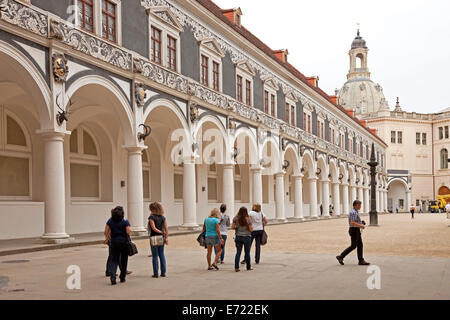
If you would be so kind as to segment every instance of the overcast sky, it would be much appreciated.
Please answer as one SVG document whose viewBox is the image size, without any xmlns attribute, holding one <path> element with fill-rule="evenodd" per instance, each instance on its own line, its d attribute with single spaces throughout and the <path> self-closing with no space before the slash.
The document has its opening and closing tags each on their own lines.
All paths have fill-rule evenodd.
<svg viewBox="0 0 450 320">
<path fill-rule="evenodd" d="M 366 41 L 369 49 L 368 64 L 371 74 L 371 79 L 382 86 L 391 109 L 393 109 L 397 95 L 404 110 L 424 113 L 437 112 L 450 106 L 450 0 L 444 0 L 313 0 L 212 0 L 223 9 L 239 7 L 243 10 L 242 24 L 273 49 L 289 49 L 289 62 L 307 76 L 319 75 L 319 86 L 329 94 L 334 94 L 334 89 L 342 87 L 345 82 L 349 67 L 348 51 L 355 36 L 358 21 L 361 25 L 361 35 Z"/>
</svg>

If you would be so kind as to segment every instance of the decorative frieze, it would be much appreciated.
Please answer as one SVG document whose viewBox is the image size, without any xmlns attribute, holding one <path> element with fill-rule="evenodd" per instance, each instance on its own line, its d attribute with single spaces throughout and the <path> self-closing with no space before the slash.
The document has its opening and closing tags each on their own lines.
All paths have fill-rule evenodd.
<svg viewBox="0 0 450 320">
<path fill-rule="evenodd" d="M 36 34 L 46 37 L 48 36 L 48 17 L 45 15 L 33 9 L 18 2 L 11 0 L 0 0 L 0 19 L 12 24 L 18 26 Z"/>
</svg>

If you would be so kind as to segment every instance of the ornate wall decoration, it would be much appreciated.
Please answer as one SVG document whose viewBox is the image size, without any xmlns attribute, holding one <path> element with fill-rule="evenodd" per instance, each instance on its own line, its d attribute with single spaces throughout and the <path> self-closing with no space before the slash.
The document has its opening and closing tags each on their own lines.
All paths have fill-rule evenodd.
<svg viewBox="0 0 450 320">
<path fill-rule="evenodd" d="M 48 21 L 47 16 L 20 3 L 12 0 L 0 0 L 0 19 L 12 24 L 18 26 L 41 36 L 48 37 Z"/>
<path fill-rule="evenodd" d="M 55 81 L 60 82 L 65 82 L 67 78 L 69 72 L 69 68 L 67 64 L 67 60 L 63 54 L 53 54 L 52 59 L 52 65 Z"/>
<path fill-rule="evenodd" d="M 194 103 L 193 102 L 190 106 L 190 119 L 192 123 L 196 122 L 198 120 L 199 116 L 199 110 L 196 104 Z"/>
<path fill-rule="evenodd" d="M 135 94 L 136 102 L 138 106 L 143 107 L 145 103 L 147 96 L 145 89 L 143 88 L 141 84 L 135 84 Z"/>
</svg>

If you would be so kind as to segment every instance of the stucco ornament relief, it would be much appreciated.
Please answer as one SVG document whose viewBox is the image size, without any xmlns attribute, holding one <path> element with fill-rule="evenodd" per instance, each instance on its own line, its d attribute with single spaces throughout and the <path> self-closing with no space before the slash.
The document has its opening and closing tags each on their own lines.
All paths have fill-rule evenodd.
<svg viewBox="0 0 450 320">
<path fill-rule="evenodd" d="M 48 36 L 48 20 L 46 15 L 42 14 L 35 10 L 15 1 L 11 0 L 0 0 L 0 19 L 12 24 L 23 28 L 36 34 L 46 37 Z"/>
<path fill-rule="evenodd" d="M 53 54 L 52 61 L 53 72 L 55 80 L 55 81 L 60 82 L 65 82 L 67 78 L 69 72 L 69 68 L 67 64 L 67 60 L 63 54 Z"/>
</svg>

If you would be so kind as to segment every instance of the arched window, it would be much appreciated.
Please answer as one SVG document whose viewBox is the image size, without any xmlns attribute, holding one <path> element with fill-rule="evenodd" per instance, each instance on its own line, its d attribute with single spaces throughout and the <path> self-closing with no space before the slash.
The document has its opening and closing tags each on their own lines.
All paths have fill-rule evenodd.
<svg viewBox="0 0 450 320">
<path fill-rule="evenodd" d="M 0 107 L 0 200 L 31 200 L 31 143 L 25 127 L 16 116 L 4 108 Z"/>
<path fill-rule="evenodd" d="M 101 196 L 101 192 L 100 187 L 101 159 L 98 145 L 89 130 L 83 126 L 81 126 L 74 130 L 73 129 L 70 139 L 70 160 L 71 198 L 77 200 L 100 200 Z"/>
<path fill-rule="evenodd" d="M 143 149 L 142 154 L 142 158 L 143 178 L 143 196 L 144 200 L 149 201 L 150 201 L 151 197 L 151 189 L 150 178 L 151 166 L 150 161 L 148 155 L 148 151 Z"/>
<path fill-rule="evenodd" d="M 442 149 L 440 153 L 441 165 L 441 169 L 448 169 L 448 150 L 446 149 Z"/>
<path fill-rule="evenodd" d="M 242 183 L 240 166 L 237 163 L 235 166 L 234 178 L 235 192 L 235 201 L 242 201 Z"/>
</svg>

